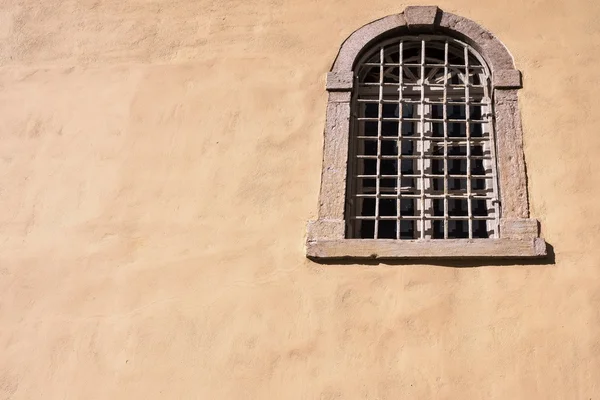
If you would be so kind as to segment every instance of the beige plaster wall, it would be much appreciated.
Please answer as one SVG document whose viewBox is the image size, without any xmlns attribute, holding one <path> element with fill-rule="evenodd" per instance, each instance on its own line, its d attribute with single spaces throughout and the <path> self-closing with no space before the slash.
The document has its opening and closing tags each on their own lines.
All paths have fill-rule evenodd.
<svg viewBox="0 0 600 400">
<path fill-rule="evenodd" d="M 600 3 L 596 1 L 443 0 L 440 8 L 475 20 L 493 32 L 507 45 L 525 76 L 521 99 L 532 216 L 541 220 L 543 237 L 554 247 L 555 264 L 456 268 L 440 265 L 318 265 L 304 258 L 305 223 L 316 215 L 326 98 L 323 79 L 343 39 L 366 22 L 403 10 L 409 4 L 395 1 L 171 0 L 3 0 L 0 9 L 0 399 L 600 399 L 600 174 L 597 161 L 600 150 L 598 91 L 600 80 Z"/>
</svg>

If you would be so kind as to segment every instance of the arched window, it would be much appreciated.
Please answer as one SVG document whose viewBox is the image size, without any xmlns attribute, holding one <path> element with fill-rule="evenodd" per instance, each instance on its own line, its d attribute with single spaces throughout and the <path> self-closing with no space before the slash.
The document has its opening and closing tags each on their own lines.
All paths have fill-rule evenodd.
<svg viewBox="0 0 600 400">
<path fill-rule="evenodd" d="M 492 108 L 490 89 L 491 83 L 489 70 L 482 57 L 467 44 L 447 36 L 437 35 L 405 35 L 374 44 L 354 66 L 354 88 L 351 106 L 350 155 L 348 166 L 348 196 L 346 208 L 346 236 L 350 238 L 386 239 L 403 239 L 494 238 L 498 235 L 499 212 Z"/>
<path fill-rule="evenodd" d="M 309 223 L 307 242 L 307 256 L 315 259 L 357 257 L 379 258 L 474 257 L 537 257 L 546 255 L 545 241 L 539 238 L 537 221 L 529 218 L 526 182 L 517 92 L 521 85 L 520 72 L 515 69 L 512 58 L 501 42 L 474 22 L 432 7 L 407 7 L 403 13 L 386 17 L 360 28 L 345 41 L 327 78 L 328 101 L 322 176 L 318 219 Z"/>
</svg>

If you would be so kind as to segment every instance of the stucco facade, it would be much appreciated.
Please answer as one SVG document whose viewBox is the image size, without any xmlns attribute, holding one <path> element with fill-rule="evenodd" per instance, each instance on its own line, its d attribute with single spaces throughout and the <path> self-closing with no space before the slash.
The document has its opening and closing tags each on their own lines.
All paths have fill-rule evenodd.
<svg viewBox="0 0 600 400">
<path fill-rule="evenodd" d="M 594 96 L 600 83 L 600 3 L 594 0 L 562 1 L 438 1 L 438 7 L 481 24 L 506 44 L 523 76 L 523 88 L 519 91 L 531 218 L 539 219 L 551 257 L 542 261 L 399 262 L 318 264 L 305 257 L 306 222 L 317 217 L 327 97 L 325 78 L 343 41 L 361 25 L 425 2 L 292 1 L 8 1 L 0 3 L 0 166 L 0 399 L 562 399 L 596 399 L 600 394 L 600 176 L 596 168 L 600 145 Z"/>
</svg>

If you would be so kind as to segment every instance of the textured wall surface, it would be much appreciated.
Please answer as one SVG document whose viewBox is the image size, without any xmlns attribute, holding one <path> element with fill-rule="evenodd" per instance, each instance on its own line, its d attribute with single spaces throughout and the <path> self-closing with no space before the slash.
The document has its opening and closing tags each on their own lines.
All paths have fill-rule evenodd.
<svg viewBox="0 0 600 400">
<path fill-rule="evenodd" d="M 525 78 L 520 93 L 532 217 L 541 220 L 543 237 L 554 247 L 554 265 L 481 265 L 466 269 L 445 265 L 318 265 L 304 258 L 305 224 L 317 211 L 326 97 L 324 79 L 342 41 L 354 30 L 369 21 L 403 10 L 407 4 L 395 1 L 171 0 L 3 0 L 0 11 L 0 399 L 599 399 L 600 395 L 600 187 L 597 91 L 600 83 L 600 1 L 443 0 L 436 4 L 445 10 L 474 20 L 496 34 L 508 46 Z"/>
</svg>

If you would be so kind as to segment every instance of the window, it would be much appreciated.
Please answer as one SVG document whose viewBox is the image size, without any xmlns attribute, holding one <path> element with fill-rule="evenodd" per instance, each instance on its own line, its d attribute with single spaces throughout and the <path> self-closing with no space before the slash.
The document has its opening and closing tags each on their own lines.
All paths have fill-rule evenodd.
<svg viewBox="0 0 600 400">
<path fill-rule="evenodd" d="M 445 36 L 421 35 L 395 38 L 376 45 L 354 67 L 354 89 L 348 170 L 348 201 L 346 207 L 346 233 L 349 238 L 400 239 L 495 238 L 498 232 L 499 212 L 497 193 L 496 167 L 489 71 L 481 57 L 467 44 Z"/>
<path fill-rule="evenodd" d="M 522 138 L 517 92 L 521 85 L 521 77 L 505 47 L 491 34 L 473 22 L 433 7 L 407 7 L 403 13 L 380 19 L 357 30 L 344 42 L 327 80 L 329 95 L 318 220 L 308 223 L 307 256 L 314 259 L 349 258 L 540 257 L 546 254 L 545 242 L 538 235 L 538 221 L 529 218 Z"/>
</svg>

